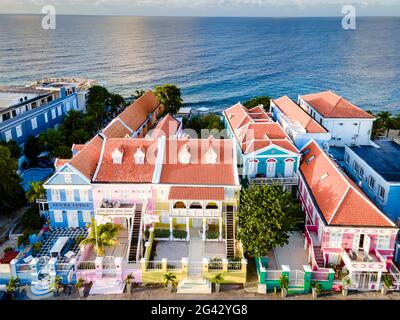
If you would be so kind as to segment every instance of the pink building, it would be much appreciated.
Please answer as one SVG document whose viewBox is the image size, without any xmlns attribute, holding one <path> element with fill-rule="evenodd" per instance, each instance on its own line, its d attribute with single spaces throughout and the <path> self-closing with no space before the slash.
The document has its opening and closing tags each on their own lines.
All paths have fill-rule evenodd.
<svg viewBox="0 0 400 320">
<path fill-rule="evenodd" d="M 395 241 L 398 230 L 392 222 L 374 205 L 356 184 L 349 179 L 319 146 L 316 142 L 311 141 L 302 148 L 303 157 L 300 166 L 299 197 L 306 216 L 306 244 L 313 270 L 330 266 L 340 266 L 349 272 L 352 288 L 360 290 L 379 290 L 382 275 L 390 271 L 395 247 Z"/>
</svg>

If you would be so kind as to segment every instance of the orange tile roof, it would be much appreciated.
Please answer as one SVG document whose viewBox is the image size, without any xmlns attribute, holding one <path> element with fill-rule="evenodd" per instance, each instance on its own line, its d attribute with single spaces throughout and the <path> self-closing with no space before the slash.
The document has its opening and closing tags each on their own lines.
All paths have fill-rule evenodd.
<svg viewBox="0 0 400 320">
<path fill-rule="evenodd" d="M 234 152 L 233 141 L 226 139 L 174 139 L 166 141 L 166 150 L 160 179 L 160 183 L 173 184 L 188 184 L 211 185 L 236 185 L 235 172 L 235 166 L 233 162 Z M 186 146 L 191 154 L 190 164 L 180 164 L 178 156 L 180 151 Z M 216 164 L 207 164 L 205 161 L 205 153 L 209 150 L 210 144 L 217 155 Z"/>
<path fill-rule="evenodd" d="M 311 142 L 302 148 L 303 155 L 300 170 L 312 194 L 319 209 L 328 225 L 352 226 L 361 227 L 394 227 L 394 225 L 367 197 L 355 183 L 350 183 L 348 178 L 314 141 Z"/>
<path fill-rule="evenodd" d="M 225 199 L 224 194 L 224 188 L 220 187 L 171 187 L 169 193 L 169 200 L 218 200 L 220 201 Z"/>
<path fill-rule="evenodd" d="M 81 151 L 85 146 L 85 144 L 73 144 L 72 149 L 70 150 L 75 151 Z"/>
<path fill-rule="evenodd" d="M 127 136 L 128 134 L 129 136 L 133 133 L 117 118 L 111 122 L 103 131 L 102 133 L 108 138 L 122 138 Z"/>
<path fill-rule="evenodd" d="M 85 146 L 78 154 L 74 156 L 70 162 L 70 164 L 78 170 L 85 176 L 90 180 L 92 179 L 96 169 L 99 160 L 102 147 L 103 143 L 103 139 L 97 134 L 93 139 L 88 142 Z"/>
<path fill-rule="evenodd" d="M 304 95 L 300 97 L 309 104 L 319 113 L 324 117 L 329 118 L 375 118 L 365 111 L 358 107 L 331 91 L 326 91 L 324 92 Z"/>
<path fill-rule="evenodd" d="M 138 130 L 146 120 L 151 113 L 152 113 L 160 106 L 158 102 L 156 97 L 152 91 L 147 91 L 147 92 L 124 110 L 118 117 L 120 119 L 134 132 Z"/>
<path fill-rule="evenodd" d="M 277 99 L 272 100 L 275 105 L 285 114 L 292 123 L 297 123 L 301 125 L 308 133 L 325 133 L 328 131 L 324 128 L 299 106 L 295 103 L 287 96 L 282 97 Z"/>
<path fill-rule="evenodd" d="M 54 167 L 57 168 L 58 168 L 64 165 L 64 164 L 69 162 L 71 160 L 69 159 L 62 159 L 56 158 L 55 162 L 54 163 Z"/>
<path fill-rule="evenodd" d="M 158 141 L 151 139 L 122 139 L 113 138 L 105 140 L 104 151 L 94 182 L 115 183 L 151 183 L 153 177 L 157 152 Z M 113 164 L 112 154 L 116 148 L 123 153 L 122 162 L 121 164 Z M 134 156 L 138 148 L 145 153 L 144 164 L 139 164 L 135 163 Z"/>
<path fill-rule="evenodd" d="M 175 135 L 176 134 L 179 127 L 180 123 L 179 121 L 169 114 L 166 115 L 166 116 L 161 119 L 151 133 L 151 138 L 155 139 L 160 137 L 165 135 L 167 139 L 168 138 Z"/>
</svg>

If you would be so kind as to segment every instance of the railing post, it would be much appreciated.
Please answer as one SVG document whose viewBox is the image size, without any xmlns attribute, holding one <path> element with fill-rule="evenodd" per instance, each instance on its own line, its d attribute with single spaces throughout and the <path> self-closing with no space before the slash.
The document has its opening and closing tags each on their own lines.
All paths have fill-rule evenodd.
<svg viewBox="0 0 400 320">
<path fill-rule="evenodd" d="M 116 268 L 117 275 L 122 281 L 123 269 L 123 258 L 121 257 L 116 257 L 114 260 Z"/>
<path fill-rule="evenodd" d="M 247 273 L 247 263 L 248 265 L 247 259 L 244 259 L 244 257 L 241 261 L 241 268 L 242 272 Z"/>
<path fill-rule="evenodd" d="M 15 278 L 18 277 L 17 270 L 17 265 L 16 267 L 18 260 L 19 259 L 12 259 L 10 263 L 10 272 L 11 276 Z"/>
<path fill-rule="evenodd" d="M 145 272 L 146 270 L 147 263 L 145 262 L 147 262 L 145 258 L 141 258 L 140 263 L 141 268 L 142 272 Z"/>
<path fill-rule="evenodd" d="M 187 275 L 188 271 L 188 258 L 184 257 L 183 257 L 181 261 L 182 267 L 182 273 Z"/>
<path fill-rule="evenodd" d="M 32 280 L 38 280 L 39 268 L 38 264 L 39 260 L 38 258 L 33 258 L 29 264 L 30 265 Z"/>
<path fill-rule="evenodd" d="M 304 291 L 305 293 L 309 293 L 311 290 L 312 271 L 311 267 L 309 265 L 305 265 L 303 266 L 304 272 Z"/>
<path fill-rule="evenodd" d="M 223 267 L 222 271 L 225 272 L 229 271 L 228 270 L 228 261 L 229 263 L 228 259 L 222 259 L 222 263 Z"/>
<path fill-rule="evenodd" d="M 162 266 L 162 270 L 163 272 L 167 272 L 167 267 L 168 267 L 167 263 L 167 259 L 166 258 L 162 258 L 161 262 Z"/>
<path fill-rule="evenodd" d="M 57 274 L 56 270 L 57 258 L 54 257 L 50 259 L 48 263 L 49 273 L 49 274 L 51 278 L 55 278 L 56 274 Z"/>
<path fill-rule="evenodd" d="M 103 274 L 103 257 L 96 257 L 95 262 L 96 277 L 98 278 L 102 278 Z"/>
<path fill-rule="evenodd" d="M 203 258 L 202 261 L 202 267 L 203 273 L 207 273 L 209 270 L 209 259 L 207 258 Z"/>
<path fill-rule="evenodd" d="M 282 265 L 282 270 L 281 274 L 283 276 L 281 277 L 286 276 L 288 279 L 290 283 L 290 266 L 288 265 Z"/>
</svg>

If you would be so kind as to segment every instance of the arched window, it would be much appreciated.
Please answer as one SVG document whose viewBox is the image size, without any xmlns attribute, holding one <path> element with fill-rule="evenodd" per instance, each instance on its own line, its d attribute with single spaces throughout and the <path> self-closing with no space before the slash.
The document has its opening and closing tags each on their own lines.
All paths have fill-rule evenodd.
<svg viewBox="0 0 400 320">
<path fill-rule="evenodd" d="M 186 208 L 186 204 L 185 206 L 184 202 L 180 201 L 174 203 L 174 208 L 177 209 L 184 209 Z"/>
<path fill-rule="evenodd" d="M 190 205 L 190 209 L 202 209 L 202 206 L 200 202 L 192 202 Z"/>
<path fill-rule="evenodd" d="M 275 177 L 276 173 L 276 159 L 268 159 L 267 162 L 267 166 L 266 173 L 267 177 L 271 178 Z"/>
<path fill-rule="evenodd" d="M 252 159 L 247 163 L 249 164 L 248 169 L 248 175 L 252 177 L 253 177 L 257 174 L 258 170 L 258 162 L 260 162 L 256 159 Z"/>
<path fill-rule="evenodd" d="M 287 158 L 286 160 L 285 158 L 285 162 L 284 175 L 286 177 L 292 177 L 293 175 L 294 170 L 294 166 L 295 160 L 292 158 Z"/>
<path fill-rule="evenodd" d="M 213 202 L 209 202 L 208 204 L 207 202 L 206 209 L 218 209 L 218 207 L 217 203 Z"/>
</svg>

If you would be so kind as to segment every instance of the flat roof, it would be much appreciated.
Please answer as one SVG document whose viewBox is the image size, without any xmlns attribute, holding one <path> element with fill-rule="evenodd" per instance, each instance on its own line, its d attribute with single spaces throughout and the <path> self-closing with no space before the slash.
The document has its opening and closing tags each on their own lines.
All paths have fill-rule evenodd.
<svg viewBox="0 0 400 320">
<path fill-rule="evenodd" d="M 193 108 L 187 107 L 181 107 L 178 112 L 179 115 L 179 113 L 183 114 L 186 113 L 190 113 L 192 109 Z"/>
<path fill-rule="evenodd" d="M 372 146 L 359 146 L 349 147 L 354 152 L 388 182 L 400 182 L 400 145 L 392 141 L 384 139 L 380 140 L 374 140 L 373 142 L 379 146 L 379 148 Z"/>
</svg>

